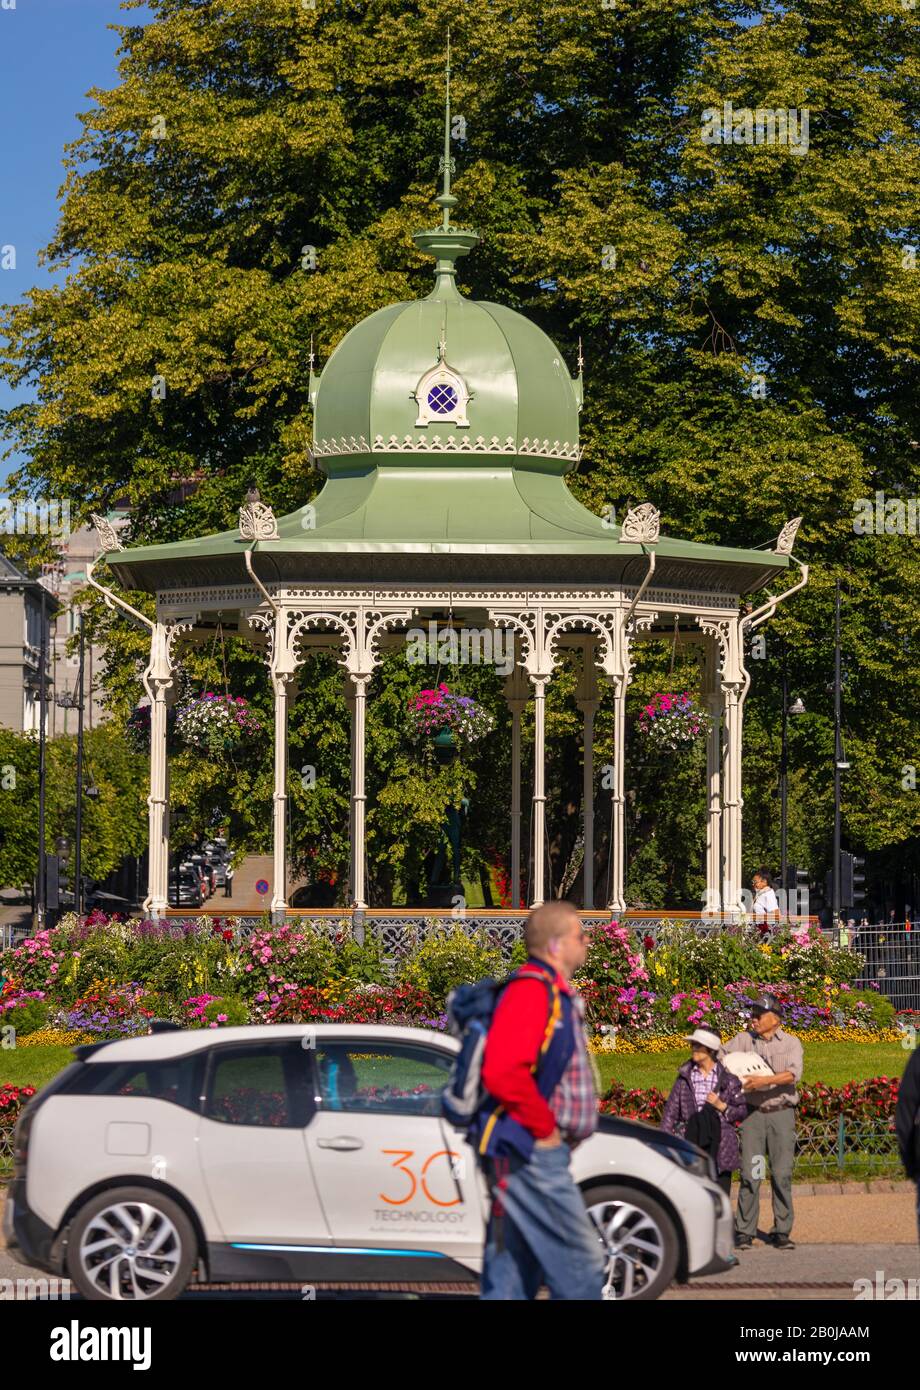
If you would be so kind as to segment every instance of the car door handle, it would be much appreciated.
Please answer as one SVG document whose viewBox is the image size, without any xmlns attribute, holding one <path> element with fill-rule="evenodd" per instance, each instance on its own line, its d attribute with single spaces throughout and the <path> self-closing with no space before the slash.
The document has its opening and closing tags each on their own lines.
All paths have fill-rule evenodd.
<svg viewBox="0 0 920 1390">
<path fill-rule="evenodd" d="M 316 1139 L 317 1147 L 339 1151 L 350 1151 L 360 1149 L 364 1147 L 363 1141 L 353 1136 L 342 1135 L 327 1139 L 323 1138 Z"/>
</svg>

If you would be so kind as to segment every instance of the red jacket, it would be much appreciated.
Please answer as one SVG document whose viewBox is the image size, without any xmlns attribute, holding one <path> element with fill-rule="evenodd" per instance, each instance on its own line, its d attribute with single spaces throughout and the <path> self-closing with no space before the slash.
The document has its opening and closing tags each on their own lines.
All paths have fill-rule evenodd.
<svg viewBox="0 0 920 1390">
<path fill-rule="evenodd" d="M 548 1101 L 540 1094 L 534 1073 L 549 1021 L 549 994 L 545 980 L 535 974 L 533 978 L 519 975 L 501 994 L 487 1037 L 482 1070 L 482 1081 L 485 1088 L 504 1108 L 506 1114 L 524 1128 L 536 1139 L 546 1138 L 553 1132 L 556 1122 Z M 557 971 L 554 982 L 563 994 L 572 995 L 572 988 Z M 543 970 L 553 968 L 542 962 Z"/>
</svg>

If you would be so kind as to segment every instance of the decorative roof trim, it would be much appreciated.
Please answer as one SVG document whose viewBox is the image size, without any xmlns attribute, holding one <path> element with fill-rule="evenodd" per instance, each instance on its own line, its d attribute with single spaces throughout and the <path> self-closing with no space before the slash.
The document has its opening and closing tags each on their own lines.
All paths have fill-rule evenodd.
<svg viewBox="0 0 920 1390">
<path fill-rule="evenodd" d="M 797 534 L 803 518 L 799 516 L 785 523 L 780 533 L 774 549 L 775 553 L 782 555 L 791 555 Z"/>
<path fill-rule="evenodd" d="M 99 514 L 91 513 L 91 520 L 95 529 L 104 553 L 110 553 L 116 551 L 123 551 L 125 548 L 111 522 Z"/>
<path fill-rule="evenodd" d="M 371 448 L 364 436 L 326 440 L 315 440 L 312 447 L 315 456 L 379 453 L 421 453 L 506 454 L 564 459 L 571 462 L 578 462 L 582 453 L 577 445 L 565 442 L 525 438 L 519 444 L 512 435 L 501 441 L 496 435 L 487 440 L 481 435 L 474 440 L 466 435 L 435 435 L 431 437 L 405 435 L 401 441 L 395 433 L 385 440 L 382 434 L 376 434 Z"/>
<path fill-rule="evenodd" d="M 258 501 L 241 506 L 239 510 L 239 533 L 242 540 L 248 541 L 275 540 L 279 538 L 277 522 L 271 507 Z"/>
<path fill-rule="evenodd" d="M 628 511 L 621 528 L 620 541 L 627 543 L 656 544 L 660 536 L 660 512 L 650 503 L 644 503 Z"/>
</svg>

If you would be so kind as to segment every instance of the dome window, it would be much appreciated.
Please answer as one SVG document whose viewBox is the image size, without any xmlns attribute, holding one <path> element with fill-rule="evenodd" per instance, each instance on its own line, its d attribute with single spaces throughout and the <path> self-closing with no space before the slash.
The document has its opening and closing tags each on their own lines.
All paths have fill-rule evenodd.
<svg viewBox="0 0 920 1390">
<path fill-rule="evenodd" d="M 448 383 L 439 383 L 428 391 L 428 405 L 430 410 L 440 415 L 447 415 L 454 412 L 458 403 L 458 396 L 453 386 Z"/>
<path fill-rule="evenodd" d="M 436 365 L 422 376 L 413 394 L 418 406 L 418 416 L 415 426 L 425 426 L 433 422 L 447 422 L 459 428 L 468 427 L 467 408 L 471 395 L 462 378 L 446 361 L 446 344 L 443 328 Z"/>
</svg>

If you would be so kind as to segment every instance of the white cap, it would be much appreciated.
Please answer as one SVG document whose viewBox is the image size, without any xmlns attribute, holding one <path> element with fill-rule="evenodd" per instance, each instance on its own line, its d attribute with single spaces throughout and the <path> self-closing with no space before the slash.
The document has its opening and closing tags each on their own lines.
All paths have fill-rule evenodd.
<svg viewBox="0 0 920 1390">
<path fill-rule="evenodd" d="M 692 1034 L 688 1035 L 684 1035 L 686 1040 L 692 1042 L 696 1042 L 705 1047 L 714 1051 L 719 1051 L 722 1046 L 722 1041 L 720 1036 L 714 1032 L 701 1028 L 696 1028 Z"/>
</svg>

